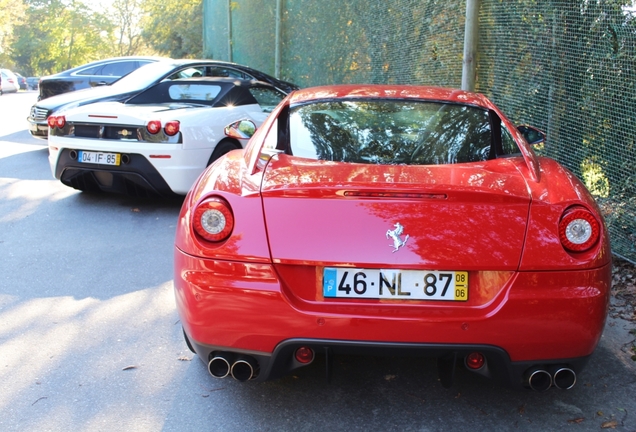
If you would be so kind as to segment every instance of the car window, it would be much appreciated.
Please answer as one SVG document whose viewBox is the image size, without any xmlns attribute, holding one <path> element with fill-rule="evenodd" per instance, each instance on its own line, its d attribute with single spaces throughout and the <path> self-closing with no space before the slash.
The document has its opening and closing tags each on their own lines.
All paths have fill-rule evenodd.
<svg viewBox="0 0 636 432">
<path fill-rule="evenodd" d="M 202 67 L 189 67 L 178 71 L 170 75 L 167 79 L 169 80 L 182 79 L 184 78 L 199 77 L 203 76 L 204 70 L 206 68 Z"/>
<path fill-rule="evenodd" d="M 264 112 L 272 112 L 273 110 L 280 102 L 286 95 L 279 91 L 274 89 L 262 87 L 254 87 L 250 89 L 250 92 Z"/>
<path fill-rule="evenodd" d="M 221 87 L 216 85 L 192 84 L 174 84 L 169 87 L 168 92 L 171 99 L 177 101 L 182 100 L 205 101 L 210 101 L 214 100 L 221 90 Z"/>
<path fill-rule="evenodd" d="M 98 75 L 98 73 L 103 66 L 104 65 L 97 65 L 99 66 L 94 66 L 77 72 L 76 75 Z"/>
<path fill-rule="evenodd" d="M 506 155 L 518 153 L 520 152 L 518 147 L 512 136 L 508 130 L 502 125 L 502 146 L 503 154 Z"/>
<path fill-rule="evenodd" d="M 243 79 L 253 79 L 252 76 L 235 69 L 231 68 L 224 67 L 208 66 L 205 72 L 205 76 L 214 77 L 227 77 Z"/>
<path fill-rule="evenodd" d="M 104 66 L 99 73 L 99 75 L 106 76 L 116 76 L 118 77 L 126 75 L 131 72 L 137 68 L 137 61 L 123 61 L 121 62 L 112 63 L 104 65 Z"/>
<path fill-rule="evenodd" d="M 448 164 L 488 160 L 492 137 L 488 111 L 477 107 L 446 103 L 393 100 L 357 100 L 321 102 L 294 107 L 290 112 L 289 127 L 290 144 L 289 152 L 297 156 L 322 160 L 374 164 L 405 164 L 409 165 Z"/>
</svg>

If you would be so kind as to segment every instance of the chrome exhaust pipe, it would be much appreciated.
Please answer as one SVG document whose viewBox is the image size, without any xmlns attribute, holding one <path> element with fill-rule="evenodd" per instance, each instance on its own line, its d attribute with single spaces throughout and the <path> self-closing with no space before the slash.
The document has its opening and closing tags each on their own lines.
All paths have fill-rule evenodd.
<svg viewBox="0 0 636 432">
<path fill-rule="evenodd" d="M 574 387 L 576 383 L 576 373 L 571 369 L 567 367 L 559 367 L 554 369 L 550 372 L 552 372 L 554 386 L 560 389 L 568 390 Z"/>
<path fill-rule="evenodd" d="M 527 371 L 525 375 L 525 381 L 527 386 L 536 391 L 540 392 L 548 390 L 552 385 L 552 375 L 547 371 L 543 369 L 538 369 L 532 368 Z"/>
<path fill-rule="evenodd" d="M 238 381 L 247 381 L 256 377 L 258 373 L 259 368 L 258 363 L 253 357 L 247 356 L 241 356 L 233 363 L 230 372 L 232 377 Z"/>
<path fill-rule="evenodd" d="M 227 377 L 230 373 L 231 368 L 230 363 L 231 360 L 228 359 L 228 355 L 224 353 L 219 353 L 210 360 L 208 364 L 208 370 L 211 375 L 216 378 L 223 378 Z"/>
</svg>

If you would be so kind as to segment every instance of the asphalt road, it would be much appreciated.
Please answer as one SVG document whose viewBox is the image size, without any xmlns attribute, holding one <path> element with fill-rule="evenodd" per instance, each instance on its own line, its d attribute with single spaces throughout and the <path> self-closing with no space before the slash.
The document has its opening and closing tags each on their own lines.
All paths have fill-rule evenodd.
<svg viewBox="0 0 636 432">
<path fill-rule="evenodd" d="M 36 97 L 35 92 L 0 95 L 0 431 L 387 431 L 476 431 L 491 430 L 514 431 L 599 430 L 603 427 L 636 432 L 636 362 L 631 360 L 629 350 L 636 339 L 628 322 L 609 318 L 601 344 L 571 391 L 550 390 L 544 393 L 511 390 L 460 369 L 452 389 L 443 389 L 436 379 L 435 362 L 427 360 L 349 357 L 337 359 L 332 383 L 326 382 L 319 362 L 279 381 L 243 384 L 232 380 L 216 380 L 209 376 L 204 365 L 184 345 L 172 291 L 172 253 L 175 222 L 181 203 L 132 199 L 119 196 L 90 196 L 66 187 L 51 176 L 45 143 L 29 137 L 25 118 Z"/>
</svg>

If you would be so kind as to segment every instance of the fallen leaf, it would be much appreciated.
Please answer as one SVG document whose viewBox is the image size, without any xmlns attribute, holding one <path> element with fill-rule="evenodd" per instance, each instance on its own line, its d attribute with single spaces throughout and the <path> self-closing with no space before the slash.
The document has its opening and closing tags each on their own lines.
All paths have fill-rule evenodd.
<svg viewBox="0 0 636 432">
<path fill-rule="evenodd" d="M 390 381 L 396 378 L 396 375 L 395 375 L 387 374 L 389 375 L 385 375 L 384 378 L 386 381 Z"/>
<path fill-rule="evenodd" d="M 583 422 L 584 420 L 584 418 L 578 418 L 574 419 L 568 420 L 568 423 L 574 424 L 578 424 Z"/>
<path fill-rule="evenodd" d="M 602 411 L 598 411 L 597 414 L 597 416 L 603 416 L 603 412 Z"/>
<path fill-rule="evenodd" d="M 177 360 L 182 361 L 191 361 L 192 359 L 186 356 L 181 356 L 177 358 L 179 359 Z"/>
<path fill-rule="evenodd" d="M 127 366 L 122 369 L 124 371 L 128 370 L 135 369 L 138 367 L 134 365 L 129 365 L 131 366 Z"/>
<path fill-rule="evenodd" d="M 140 212 L 140 209 L 138 208 L 134 208 L 132 209 L 131 210 L 131 211 L 136 212 Z"/>
<path fill-rule="evenodd" d="M 611 421 L 604 422 L 601 426 L 602 429 L 609 429 L 607 428 L 615 429 L 618 424 L 619 423 L 615 420 L 611 420 Z"/>
</svg>

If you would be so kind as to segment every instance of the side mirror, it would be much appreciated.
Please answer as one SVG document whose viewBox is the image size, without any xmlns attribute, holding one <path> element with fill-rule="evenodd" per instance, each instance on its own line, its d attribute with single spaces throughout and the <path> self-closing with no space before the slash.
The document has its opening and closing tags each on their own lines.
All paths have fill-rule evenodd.
<svg viewBox="0 0 636 432">
<path fill-rule="evenodd" d="M 256 127 L 255 123 L 250 120 L 241 120 L 230 124 L 224 128 L 224 132 L 226 136 L 238 139 L 248 139 L 252 137 L 256 131 Z"/>
<path fill-rule="evenodd" d="M 526 125 L 521 125 L 517 127 L 518 131 L 522 134 L 528 143 L 532 145 L 536 145 L 545 142 L 546 138 L 546 134 L 542 131 L 534 127 Z"/>
</svg>

